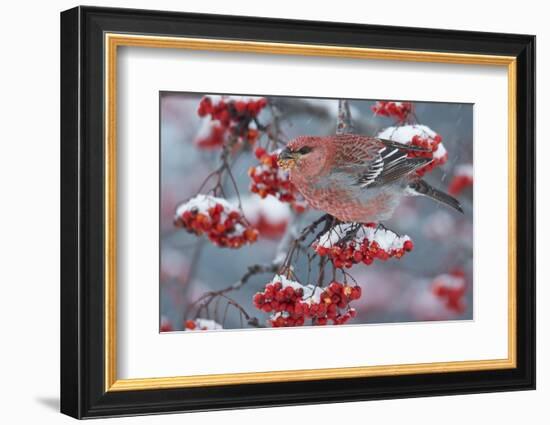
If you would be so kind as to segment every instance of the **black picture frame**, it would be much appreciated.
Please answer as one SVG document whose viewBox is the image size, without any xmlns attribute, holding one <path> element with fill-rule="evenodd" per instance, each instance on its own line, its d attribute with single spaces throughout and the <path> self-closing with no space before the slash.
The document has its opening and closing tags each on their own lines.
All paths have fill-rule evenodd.
<svg viewBox="0 0 550 425">
<path fill-rule="evenodd" d="M 61 413 L 80 418 L 304 404 L 535 389 L 535 36 L 527 35 L 459 31 L 228 16 L 88 7 L 77 7 L 61 13 L 61 402 Z M 104 32 L 132 33 L 241 40 L 256 40 L 280 43 L 303 43 L 325 45 L 513 56 L 517 58 L 517 309 L 517 367 L 512 369 L 288 382 L 132 391 L 105 392 L 104 296 L 104 147 L 102 143 L 104 131 Z"/>
</svg>

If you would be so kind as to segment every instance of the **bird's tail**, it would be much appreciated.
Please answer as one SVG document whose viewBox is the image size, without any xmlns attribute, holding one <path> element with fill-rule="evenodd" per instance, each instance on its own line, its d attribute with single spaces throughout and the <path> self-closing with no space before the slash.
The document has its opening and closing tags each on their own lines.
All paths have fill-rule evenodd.
<svg viewBox="0 0 550 425">
<path fill-rule="evenodd" d="M 423 180 L 419 179 L 412 182 L 408 186 L 410 190 L 412 190 L 413 194 L 426 196 L 446 205 L 462 213 L 464 212 L 459 201 L 450 195 L 439 190 L 433 187 Z"/>
</svg>

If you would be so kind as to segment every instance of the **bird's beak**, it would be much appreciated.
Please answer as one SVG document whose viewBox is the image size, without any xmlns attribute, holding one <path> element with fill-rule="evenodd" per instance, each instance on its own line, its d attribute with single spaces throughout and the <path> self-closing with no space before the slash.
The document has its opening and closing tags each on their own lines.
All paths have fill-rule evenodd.
<svg viewBox="0 0 550 425">
<path fill-rule="evenodd" d="M 296 165 L 296 161 L 300 158 L 300 154 L 296 152 L 292 152 L 288 147 L 281 151 L 278 157 L 278 164 L 281 168 L 286 170 L 292 168 Z"/>
</svg>

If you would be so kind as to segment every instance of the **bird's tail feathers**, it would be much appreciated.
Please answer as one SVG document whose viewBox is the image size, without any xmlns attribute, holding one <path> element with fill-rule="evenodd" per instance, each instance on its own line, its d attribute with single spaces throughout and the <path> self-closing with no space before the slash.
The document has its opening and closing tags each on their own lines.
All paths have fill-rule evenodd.
<svg viewBox="0 0 550 425">
<path fill-rule="evenodd" d="M 450 195 L 437 189 L 436 189 L 423 180 L 420 179 L 410 183 L 408 187 L 415 195 L 419 195 L 426 196 L 446 205 L 462 213 L 464 212 L 459 201 Z"/>
</svg>

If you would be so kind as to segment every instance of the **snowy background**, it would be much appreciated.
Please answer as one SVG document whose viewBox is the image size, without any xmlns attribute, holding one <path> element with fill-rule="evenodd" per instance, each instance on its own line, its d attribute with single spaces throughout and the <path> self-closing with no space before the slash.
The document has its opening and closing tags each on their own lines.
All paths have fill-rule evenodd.
<svg viewBox="0 0 550 425">
<path fill-rule="evenodd" d="M 259 163 L 252 153 L 239 155 L 233 166 L 233 174 L 238 185 L 247 219 L 261 228 L 259 242 L 235 250 L 218 248 L 206 240 L 174 227 L 174 214 L 179 204 L 197 194 L 206 177 L 219 165 L 219 151 L 201 148 L 196 142 L 205 134 L 209 119 L 199 117 L 197 109 L 204 94 L 161 92 L 160 99 L 161 198 L 160 203 L 160 291 L 161 331 L 183 330 L 191 303 L 207 291 L 223 289 L 240 279 L 249 265 L 269 263 L 273 258 L 292 213 L 289 207 L 270 196 L 263 199 L 248 190 L 250 179 L 247 169 Z M 409 235 L 414 242 L 414 250 L 402 258 L 376 262 L 370 266 L 356 265 L 350 271 L 364 291 L 361 299 L 353 302 L 358 314 L 349 324 L 435 320 L 460 320 L 472 318 L 472 187 L 467 187 L 456 196 L 462 204 L 465 214 L 461 215 L 428 199 L 416 197 L 404 200 L 392 219 L 384 224 L 396 232 Z M 447 191 L 454 178 L 472 165 L 472 105 L 414 102 L 416 120 L 440 135 L 448 153 L 448 161 L 428 174 L 424 178 L 434 186 Z M 334 135 L 338 100 L 332 99 L 275 98 L 283 116 L 280 123 L 286 141 L 298 135 Z M 374 115 L 371 109 L 377 100 L 350 100 L 351 112 L 357 134 L 374 135 L 395 124 L 395 119 Z M 274 276 L 263 274 L 252 277 L 246 285 L 230 296 L 264 323 L 268 315 L 254 308 L 252 298 Z M 239 314 L 229 311 L 223 323 L 224 330 L 246 327 Z M 464 285 L 464 293 L 454 305 L 440 288 L 446 284 L 449 288 Z M 301 227 L 320 215 L 315 211 L 308 211 L 300 217 Z M 273 119 L 267 108 L 259 116 L 260 123 L 268 123 Z M 450 273 L 457 270 L 464 272 L 464 279 L 456 283 Z"/>
</svg>

